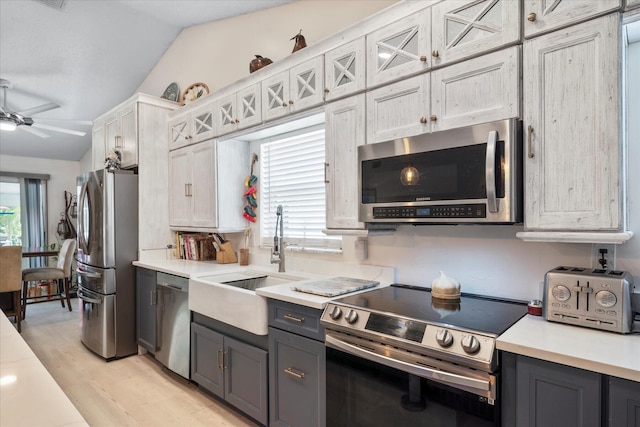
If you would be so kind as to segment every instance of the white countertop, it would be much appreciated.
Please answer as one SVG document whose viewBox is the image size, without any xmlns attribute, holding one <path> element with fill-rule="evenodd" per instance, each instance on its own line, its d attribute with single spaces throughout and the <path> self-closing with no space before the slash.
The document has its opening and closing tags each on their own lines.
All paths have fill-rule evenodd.
<svg viewBox="0 0 640 427">
<path fill-rule="evenodd" d="M 497 348 L 506 351 L 613 376 L 640 382 L 640 335 L 626 335 L 552 322 L 546 320 L 540 316 L 527 315 L 499 337 L 497 341 Z"/>
<path fill-rule="evenodd" d="M 149 259 L 134 261 L 132 265 L 179 276 L 187 278 L 196 278 L 205 275 L 223 273 L 236 271 L 241 268 L 237 263 L 229 264 L 219 264 L 214 261 L 196 261 L 180 259 Z"/>
<path fill-rule="evenodd" d="M 9 320 L 4 314 L 0 314 L 0 425 L 13 427 L 24 426 L 88 426 L 86 421 L 26 343 Z"/>
<path fill-rule="evenodd" d="M 256 289 L 256 294 L 269 298 L 292 303 L 317 309 L 323 309 L 330 301 L 338 299 L 348 295 L 351 295 L 390 285 L 390 283 L 382 283 L 377 286 L 349 293 L 331 297 L 322 296 L 293 290 L 292 291 L 290 283 Z"/>
</svg>

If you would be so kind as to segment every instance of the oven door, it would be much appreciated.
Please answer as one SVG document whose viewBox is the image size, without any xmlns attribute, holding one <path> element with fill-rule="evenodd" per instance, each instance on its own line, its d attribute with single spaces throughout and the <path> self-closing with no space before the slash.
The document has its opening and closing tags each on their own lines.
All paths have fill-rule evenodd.
<svg viewBox="0 0 640 427">
<path fill-rule="evenodd" d="M 326 342 L 326 387 L 327 425 L 334 426 L 414 426 L 469 427 L 498 426 L 500 422 L 498 401 L 495 397 L 497 376 L 454 366 L 434 359 L 429 359 L 366 340 L 327 331 Z M 450 370 L 443 369 L 448 365 Z"/>
</svg>

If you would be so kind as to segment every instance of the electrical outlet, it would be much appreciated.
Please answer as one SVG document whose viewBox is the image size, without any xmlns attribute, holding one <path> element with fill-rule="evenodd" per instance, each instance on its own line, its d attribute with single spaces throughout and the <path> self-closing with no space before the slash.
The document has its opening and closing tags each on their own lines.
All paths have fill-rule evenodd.
<svg viewBox="0 0 640 427">
<path fill-rule="evenodd" d="M 608 244 L 594 243 L 592 245 L 591 268 L 598 269 L 602 269 L 602 268 L 611 270 L 615 269 L 616 251 L 617 245 L 613 244 Z M 602 257 L 601 250 L 606 250 L 606 253 L 604 253 L 604 257 L 606 261 L 606 265 L 603 267 L 600 261 Z"/>
</svg>

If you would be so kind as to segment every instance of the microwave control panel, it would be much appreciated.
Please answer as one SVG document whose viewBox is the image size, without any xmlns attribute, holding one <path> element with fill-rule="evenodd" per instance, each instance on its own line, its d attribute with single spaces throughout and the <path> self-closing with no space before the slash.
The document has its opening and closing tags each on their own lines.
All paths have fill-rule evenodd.
<svg viewBox="0 0 640 427">
<path fill-rule="evenodd" d="M 373 219 L 415 218 L 419 219 L 440 218 L 486 218 L 486 204 L 458 204 L 456 205 L 435 205 L 411 207 L 402 206 L 394 207 L 373 207 Z"/>
</svg>

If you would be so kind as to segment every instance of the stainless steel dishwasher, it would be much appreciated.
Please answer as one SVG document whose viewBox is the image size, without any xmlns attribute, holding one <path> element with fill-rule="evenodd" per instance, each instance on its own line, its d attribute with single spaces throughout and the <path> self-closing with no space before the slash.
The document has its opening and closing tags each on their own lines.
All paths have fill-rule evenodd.
<svg viewBox="0 0 640 427">
<path fill-rule="evenodd" d="M 190 312 L 188 306 L 188 279 L 186 278 L 158 272 L 156 284 L 157 296 L 156 319 L 156 359 L 172 371 L 188 379 L 190 375 Z"/>
</svg>

